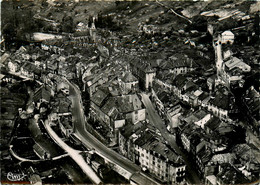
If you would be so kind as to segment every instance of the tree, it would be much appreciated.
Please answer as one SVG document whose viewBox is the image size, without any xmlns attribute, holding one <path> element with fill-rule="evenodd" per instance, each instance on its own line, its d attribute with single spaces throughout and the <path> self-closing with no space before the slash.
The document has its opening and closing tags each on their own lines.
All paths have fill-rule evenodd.
<svg viewBox="0 0 260 185">
<path fill-rule="evenodd" d="M 70 16 L 64 16 L 63 20 L 62 21 L 62 30 L 63 32 L 72 33 L 74 32 L 74 28 L 75 28 L 72 17 Z"/>
</svg>

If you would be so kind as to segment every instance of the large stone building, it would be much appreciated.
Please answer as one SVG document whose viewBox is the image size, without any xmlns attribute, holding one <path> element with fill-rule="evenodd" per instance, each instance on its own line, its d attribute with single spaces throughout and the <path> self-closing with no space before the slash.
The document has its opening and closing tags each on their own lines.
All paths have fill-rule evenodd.
<svg viewBox="0 0 260 185">
<path fill-rule="evenodd" d="M 130 69 L 133 75 L 135 75 L 139 81 L 140 88 L 145 90 L 145 89 L 147 90 L 152 87 L 152 83 L 156 74 L 155 70 L 153 69 L 149 63 L 140 59 L 136 58 L 132 58 L 130 61 Z"/>
<path fill-rule="evenodd" d="M 168 148 L 164 143 L 150 132 L 146 132 L 135 141 L 135 162 L 140 164 L 143 170 L 147 170 L 154 175 L 164 183 L 179 183 L 183 181 L 185 176 L 186 170 L 186 166 L 182 158 L 177 154 L 173 151 Z"/>
</svg>

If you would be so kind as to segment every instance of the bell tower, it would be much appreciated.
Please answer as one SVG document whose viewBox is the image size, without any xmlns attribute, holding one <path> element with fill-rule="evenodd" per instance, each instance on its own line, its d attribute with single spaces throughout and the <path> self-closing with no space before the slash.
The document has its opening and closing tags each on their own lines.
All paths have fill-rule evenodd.
<svg viewBox="0 0 260 185">
<path fill-rule="evenodd" d="M 215 55 L 216 65 L 217 73 L 217 77 L 219 78 L 223 72 L 223 64 L 222 49 L 221 37 L 219 34 L 217 42 L 214 43 Z"/>
</svg>

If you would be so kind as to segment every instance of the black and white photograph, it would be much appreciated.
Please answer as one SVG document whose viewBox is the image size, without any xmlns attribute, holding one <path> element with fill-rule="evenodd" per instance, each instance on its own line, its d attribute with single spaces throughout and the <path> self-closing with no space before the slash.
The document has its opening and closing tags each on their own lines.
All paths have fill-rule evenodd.
<svg viewBox="0 0 260 185">
<path fill-rule="evenodd" d="M 40 185 L 49 184 L 160 185 L 260 185 L 260 14 L 260 1 L 255 0 L 153 0 L 149 1 L 79 0 L 0 0 L 1 10 L 0 53 L 0 134 L 0 184 L 27 184 Z"/>
</svg>

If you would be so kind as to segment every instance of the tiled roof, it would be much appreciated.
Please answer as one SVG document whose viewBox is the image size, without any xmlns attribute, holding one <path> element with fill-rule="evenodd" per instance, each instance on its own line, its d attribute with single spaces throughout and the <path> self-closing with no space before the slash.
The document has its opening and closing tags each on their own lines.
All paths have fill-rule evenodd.
<svg viewBox="0 0 260 185">
<path fill-rule="evenodd" d="M 236 169 L 229 163 L 224 163 L 226 164 L 222 164 L 221 167 L 222 170 L 217 174 L 217 179 L 221 180 L 221 183 L 226 184 L 241 184 L 248 183 L 249 181 L 240 171 Z"/>
<path fill-rule="evenodd" d="M 181 88 L 187 80 L 186 76 L 182 74 L 178 74 L 180 75 L 177 75 L 173 82 L 173 83 L 177 88 Z"/>
<path fill-rule="evenodd" d="M 90 101 L 93 101 L 97 106 L 101 107 L 104 102 L 105 99 L 109 96 L 109 92 L 101 91 L 103 90 L 98 89 L 93 95 L 90 99 L 92 100 Z"/>
<path fill-rule="evenodd" d="M 120 132 L 126 139 L 127 141 L 129 137 L 138 130 L 139 130 L 143 127 L 147 127 L 141 122 L 139 122 L 135 124 L 129 123 L 124 126 L 125 127 L 120 128 Z"/>
<path fill-rule="evenodd" d="M 45 99 L 46 101 L 50 101 L 51 93 L 51 89 L 50 87 L 46 85 L 42 85 L 34 94 L 34 97 L 33 98 L 35 102 L 36 102 L 41 99 Z"/>
<path fill-rule="evenodd" d="M 156 137 L 150 132 L 145 132 L 144 134 L 135 141 L 135 144 L 151 152 L 151 155 L 157 156 L 163 160 L 167 160 L 166 159 L 171 163 L 177 165 L 183 164 L 183 161 L 181 157 L 173 151 L 168 148 L 165 144 L 163 144 L 161 140 Z M 153 153 L 154 152 L 156 153 Z"/>
<path fill-rule="evenodd" d="M 218 118 L 214 116 L 205 124 L 205 127 L 207 127 L 211 130 L 213 131 L 217 128 L 218 128 L 221 122 L 222 121 Z"/>
<path fill-rule="evenodd" d="M 142 71 L 146 72 L 147 73 L 151 72 L 155 72 L 153 68 L 152 68 L 150 63 L 146 61 L 142 60 L 139 58 L 135 57 L 131 57 L 130 62 L 133 66 L 134 64 L 134 66 Z"/>
<path fill-rule="evenodd" d="M 133 82 L 134 82 L 138 81 L 136 77 L 131 74 L 133 73 L 128 72 L 123 76 L 122 81 L 126 83 Z"/>
<path fill-rule="evenodd" d="M 133 112 L 131 111 L 140 110 L 142 107 L 142 103 L 136 94 L 132 94 L 134 95 L 128 95 L 119 97 L 118 96 L 116 100 L 119 111 L 119 112 L 124 113 Z"/>
<path fill-rule="evenodd" d="M 23 69 L 28 71 L 31 72 L 32 72 L 39 75 L 41 72 L 41 70 L 37 68 L 34 64 L 28 62 L 24 63 L 24 65 L 22 67 Z"/>
<path fill-rule="evenodd" d="M 141 147 L 146 143 L 152 138 L 154 137 L 152 133 L 150 132 L 145 132 L 144 134 L 135 141 L 135 145 L 139 145 L 137 146 Z"/>
<path fill-rule="evenodd" d="M 169 60 L 164 62 L 162 65 L 162 68 L 166 69 L 170 69 L 184 67 L 194 67 L 195 64 L 192 59 L 188 58 L 188 56 L 180 53 L 178 53 L 174 55 L 170 57 L 169 56 Z"/>
</svg>

